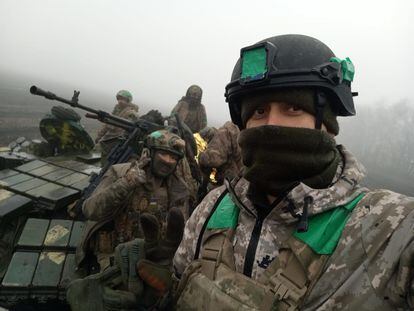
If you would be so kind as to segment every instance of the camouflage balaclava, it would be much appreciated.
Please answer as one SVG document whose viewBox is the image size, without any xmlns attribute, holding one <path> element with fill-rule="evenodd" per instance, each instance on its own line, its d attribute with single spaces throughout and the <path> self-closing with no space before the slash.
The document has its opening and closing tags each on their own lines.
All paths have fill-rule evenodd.
<svg viewBox="0 0 414 311">
<path fill-rule="evenodd" d="M 184 156 L 185 148 L 185 142 L 177 135 L 166 130 L 160 130 L 153 132 L 147 136 L 146 143 L 147 148 L 150 150 L 151 156 L 151 173 L 160 178 L 165 178 L 173 174 L 175 170 L 179 160 Z M 163 160 L 160 155 L 161 152 L 169 153 L 178 160 L 174 163 L 169 163 Z"/>
<path fill-rule="evenodd" d="M 185 97 L 188 102 L 193 105 L 197 105 L 201 103 L 202 93 L 202 89 L 197 85 L 191 85 L 187 90 L 186 95 Z"/>
</svg>

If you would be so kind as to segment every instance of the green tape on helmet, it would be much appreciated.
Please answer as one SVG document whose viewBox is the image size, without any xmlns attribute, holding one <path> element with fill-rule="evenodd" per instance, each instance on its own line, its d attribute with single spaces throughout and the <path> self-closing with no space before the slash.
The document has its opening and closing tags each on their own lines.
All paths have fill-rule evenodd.
<svg viewBox="0 0 414 311">
<path fill-rule="evenodd" d="M 251 81 L 258 80 L 264 78 L 267 71 L 267 52 L 264 46 L 258 47 L 250 50 L 246 50 L 242 52 L 242 64 L 241 79 Z"/>
<path fill-rule="evenodd" d="M 130 102 L 132 101 L 133 97 L 131 93 L 129 91 L 125 90 L 121 90 L 116 94 L 116 98 L 121 97 L 125 98 Z"/>
<path fill-rule="evenodd" d="M 153 131 L 150 135 L 151 137 L 156 139 L 161 137 L 162 135 L 163 134 L 159 131 L 155 131 L 154 133 Z"/>
<path fill-rule="evenodd" d="M 343 79 L 344 80 L 350 82 L 352 82 L 355 74 L 355 68 L 352 62 L 348 57 L 343 60 L 337 57 L 332 57 L 329 62 L 333 62 L 341 64 L 341 68 Z"/>
</svg>

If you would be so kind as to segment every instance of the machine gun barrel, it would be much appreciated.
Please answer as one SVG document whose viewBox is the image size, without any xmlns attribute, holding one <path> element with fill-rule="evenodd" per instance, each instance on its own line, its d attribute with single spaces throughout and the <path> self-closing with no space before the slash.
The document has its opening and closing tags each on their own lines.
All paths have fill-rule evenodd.
<svg viewBox="0 0 414 311">
<path fill-rule="evenodd" d="M 94 119 L 100 121 L 109 125 L 121 128 L 129 132 L 132 132 L 135 127 L 132 127 L 124 125 L 110 119 L 107 119 L 103 121 L 101 120 L 100 119 L 97 114 L 90 113 L 86 113 L 85 116 L 87 118 Z"/>
<path fill-rule="evenodd" d="M 69 105 L 75 108 L 78 108 L 87 111 L 96 115 L 98 120 L 104 123 L 108 123 L 107 120 L 111 120 L 116 122 L 118 127 L 121 127 L 131 132 L 135 126 L 134 122 L 128 120 L 111 114 L 104 111 L 95 109 L 79 104 L 79 97 L 80 91 L 74 91 L 74 94 L 71 100 L 66 99 L 58 96 L 52 92 L 46 91 L 36 86 L 30 86 L 30 94 L 41 96 L 46 98 L 50 100 L 55 100 Z"/>
</svg>

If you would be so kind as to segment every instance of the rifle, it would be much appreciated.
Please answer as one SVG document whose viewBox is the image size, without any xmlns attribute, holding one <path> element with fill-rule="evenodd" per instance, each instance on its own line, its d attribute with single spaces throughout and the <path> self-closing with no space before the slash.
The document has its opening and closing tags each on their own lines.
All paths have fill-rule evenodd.
<svg viewBox="0 0 414 311">
<path fill-rule="evenodd" d="M 163 128 L 162 126 L 145 120 L 139 119 L 134 122 L 111 114 L 101 110 L 98 110 L 79 104 L 79 91 L 74 91 L 74 94 L 71 100 L 60 97 L 48 91 L 45 91 L 33 85 L 30 89 L 30 93 L 35 95 L 42 96 L 50 100 L 55 100 L 89 112 L 85 115 L 86 117 L 96 119 L 104 123 L 121 128 L 128 132 L 127 138 L 114 147 L 109 154 L 107 162 L 101 169 L 99 173 L 100 174 L 92 175 L 89 186 L 82 191 L 81 197 L 76 203 L 72 210 L 78 215 L 82 215 L 82 207 L 83 203 L 93 192 L 99 184 L 108 169 L 114 164 L 126 162 L 134 151 L 133 144 L 138 145 L 137 141 L 142 141 L 145 136 L 152 132 Z"/>
<path fill-rule="evenodd" d="M 197 146 L 193 135 L 191 131 L 182 121 L 177 113 L 173 114 L 175 119 L 178 131 L 181 138 L 185 140 L 186 144 L 185 149 L 186 147 L 186 152 L 187 160 L 189 164 L 192 176 L 200 185 L 202 180 L 202 175 L 198 165 L 195 159 L 195 157 L 197 150 Z M 183 127 L 187 127 L 187 130 Z"/>
</svg>

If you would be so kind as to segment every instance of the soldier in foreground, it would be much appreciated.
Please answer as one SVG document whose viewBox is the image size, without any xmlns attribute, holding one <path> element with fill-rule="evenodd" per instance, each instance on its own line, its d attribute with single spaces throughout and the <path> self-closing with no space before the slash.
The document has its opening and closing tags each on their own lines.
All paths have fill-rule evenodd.
<svg viewBox="0 0 414 311">
<path fill-rule="evenodd" d="M 202 171 L 209 177 L 213 169 L 216 171 L 215 178 L 217 185 L 222 185 L 225 178 L 232 179 L 239 175 L 242 166 L 240 146 L 238 144 L 239 129 L 235 124 L 229 121 L 217 130 L 209 141 L 206 149 L 199 155 L 199 164 Z"/>
<path fill-rule="evenodd" d="M 176 275 L 181 278 L 177 293 L 177 309 L 184 310 L 405 310 L 414 309 L 414 199 L 386 190 L 371 190 L 361 187 L 360 183 L 364 177 L 364 169 L 345 147 L 336 145 L 334 138 L 339 130 L 336 116 L 350 116 L 355 114 L 351 84 L 354 74 L 354 67 L 349 59 L 341 60 L 323 43 L 313 38 L 300 35 L 286 35 L 273 37 L 241 50 L 241 56 L 234 69 L 231 81 L 225 89 L 233 122 L 242 130 L 239 138 L 245 170 L 244 176 L 210 192 L 186 223 L 183 239 L 175 255 L 174 262 Z"/>
<path fill-rule="evenodd" d="M 130 241 L 143 235 L 140 216 L 145 213 L 156 217 L 154 221 L 160 228 L 160 233 L 165 234 L 165 225 L 168 212 L 173 209 L 184 219 L 188 217 L 189 199 L 188 187 L 182 179 L 177 177 L 176 170 L 177 165 L 184 156 L 185 143 L 180 137 L 165 130 L 160 130 L 152 133 L 146 138 L 145 147 L 140 158 L 137 162 L 113 165 L 108 171 L 94 192 L 83 204 L 83 213 L 89 221 L 88 226 L 83 240 L 77 251 L 77 261 L 80 265 L 84 260 L 86 255 L 91 252 L 95 255 L 101 271 L 111 265 L 115 248 L 118 244 Z"/>
<path fill-rule="evenodd" d="M 124 133 L 124 130 L 118 127 L 113 126 L 106 124 L 98 131 L 98 133 L 94 143 L 100 143 L 102 153 L 101 158 L 102 165 L 106 164 L 106 159 L 112 148 L 117 144 Z M 138 106 L 132 103 L 133 98 L 131 93 L 126 90 L 120 90 L 116 95 L 117 103 L 114 108 L 112 112 L 113 115 L 121 117 L 133 121 L 138 119 L 138 113 L 139 109 Z"/>
<path fill-rule="evenodd" d="M 190 128 L 193 133 L 197 133 L 207 125 L 207 119 L 205 107 L 201 102 L 202 96 L 202 90 L 198 85 L 193 85 L 188 88 L 185 96 L 182 97 L 173 109 L 171 113 L 171 117 L 172 116 L 177 113 L 180 119 Z"/>
</svg>

